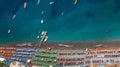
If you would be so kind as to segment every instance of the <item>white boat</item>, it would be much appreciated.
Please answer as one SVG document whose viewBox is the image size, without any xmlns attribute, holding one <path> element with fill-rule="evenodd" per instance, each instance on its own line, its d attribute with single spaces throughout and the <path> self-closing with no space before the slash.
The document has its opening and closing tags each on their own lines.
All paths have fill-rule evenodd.
<svg viewBox="0 0 120 67">
<path fill-rule="evenodd" d="M 51 5 L 55 3 L 56 2 L 51 1 L 53 2 L 48 3 Z"/>
<path fill-rule="evenodd" d="M 78 1 L 79 0 L 74 0 L 74 5 L 76 5 Z"/>
<path fill-rule="evenodd" d="M 16 15 L 13 15 L 13 19 L 17 18 L 16 17 Z"/>
<path fill-rule="evenodd" d="M 48 36 L 46 36 L 44 40 L 45 43 L 48 39 Z"/>
<path fill-rule="evenodd" d="M 27 6 L 27 2 L 24 2 L 24 8 L 25 10 Z"/>
<path fill-rule="evenodd" d="M 8 32 L 8 34 L 12 31 L 9 29 Z"/>
<path fill-rule="evenodd" d="M 40 0 L 38 0 L 37 3 L 38 6 L 40 4 Z"/>
<path fill-rule="evenodd" d="M 41 35 L 43 35 L 45 32 L 46 31 L 42 31 Z"/>
</svg>

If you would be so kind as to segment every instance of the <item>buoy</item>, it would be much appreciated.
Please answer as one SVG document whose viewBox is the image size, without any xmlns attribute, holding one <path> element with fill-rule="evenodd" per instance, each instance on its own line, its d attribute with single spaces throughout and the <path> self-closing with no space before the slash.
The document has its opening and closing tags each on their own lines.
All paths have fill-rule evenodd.
<svg viewBox="0 0 120 67">
<path fill-rule="evenodd" d="M 17 18 L 16 17 L 16 15 L 13 15 L 13 19 Z"/>
<path fill-rule="evenodd" d="M 42 18 L 41 21 L 42 24 L 44 22 Z"/>
<path fill-rule="evenodd" d="M 9 29 L 8 32 L 8 34 L 12 31 Z"/>
<path fill-rule="evenodd" d="M 38 0 L 37 3 L 38 6 L 40 4 L 40 0 Z"/>
<path fill-rule="evenodd" d="M 24 2 L 24 8 L 25 10 L 27 6 L 27 2 Z"/>
</svg>

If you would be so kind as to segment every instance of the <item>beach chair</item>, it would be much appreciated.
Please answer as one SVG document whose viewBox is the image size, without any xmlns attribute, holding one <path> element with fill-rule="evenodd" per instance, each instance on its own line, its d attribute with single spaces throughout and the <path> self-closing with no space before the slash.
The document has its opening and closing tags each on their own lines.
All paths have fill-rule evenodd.
<svg viewBox="0 0 120 67">
<path fill-rule="evenodd" d="M 86 67 L 90 67 L 90 64 L 86 64 Z"/>
<path fill-rule="evenodd" d="M 68 52 L 71 53 L 73 55 L 77 54 L 75 53 L 77 52 Z"/>
<path fill-rule="evenodd" d="M 67 61 L 71 61 L 75 59 L 73 58 L 68 57 L 64 59 Z"/>
<path fill-rule="evenodd" d="M 84 60 L 84 57 L 76 57 L 78 61 Z"/>
<path fill-rule="evenodd" d="M 108 67 L 115 67 L 115 65 L 113 64 L 108 64 Z"/>
<path fill-rule="evenodd" d="M 67 55 L 69 53 L 65 52 L 60 52 L 57 54 L 62 55 Z"/>
<path fill-rule="evenodd" d="M 102 60 L 99 58 L 95 58 L 97 59 L 93 59 L 93 63 L 98 63 Z"/>
<path fill-rule="evenodd" d="M 67 52 L 66 55 L 71 55 L 72 53 L 71 52 Z"/>
<path fill-rule="evenodd" d="M 93 67 L 98 67 L 98 64 L 94 64 Z"/>
<path fill-rule="evenodd" d="M 89 64 L 90 62 L 90 60 L 85 60 L 85 62 Z"/>
<path fill-rule="evenodd" d="M 57 59 L 59 61 L 64 61 L 66 59 L 62 57 Z"/>
<path fill-rule="evenodd" d="M 65 62 L 65 65 L 72 65 L 74 63 L 71 61 L 67 61 L 69 62 Z"/>
</svg>

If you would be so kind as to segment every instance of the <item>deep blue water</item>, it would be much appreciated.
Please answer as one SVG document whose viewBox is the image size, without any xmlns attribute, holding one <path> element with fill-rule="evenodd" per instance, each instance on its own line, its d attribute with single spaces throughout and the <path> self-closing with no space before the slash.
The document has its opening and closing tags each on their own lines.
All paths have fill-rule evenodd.
<svg viewBox="0 0 120 67">
<path fill-rule="evenodd" d="M 44 30 L 48 31 L 48 37 L 49 37 L 48 41 L 61 41 L 59 42 L 66 41 L 103 41 L 120 40 L 120 0 L 78 0 L 78 1 L 77 5 L 74 5 L 74 0 L 40 0 L 40 4 L 38 6 L 37 3 L 38 0 L 0 0 L 0 43 L 17 42 L 35 41 L 39 41 L 39 39 L 37 39 L 37 35 L 38 35 Z M 23 4 L 24 6 L 24 2 L 27 2 L 27 7 L 28 8 L 24 9 Z M 54 1 L 54 4 L 51 5 L 48 3 L 52 1 Z M 45 20 L 43 24 L 41 24 L 41 19 Z M 12 19 L 12 18 L 15 13 L 16 17 L 15 19 Z M 11 32 L 9 34 L 7 33 L 10 28 Z M 41 14 L 42 11 L 44 11 L 44 14 Z M 64 12 L 64 15 L 61 15 L 62 12 Z"/>
</svg>

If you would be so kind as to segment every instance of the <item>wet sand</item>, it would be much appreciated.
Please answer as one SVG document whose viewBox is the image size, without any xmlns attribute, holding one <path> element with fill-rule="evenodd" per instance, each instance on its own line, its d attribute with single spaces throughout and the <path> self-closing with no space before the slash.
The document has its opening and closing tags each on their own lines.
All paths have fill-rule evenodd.
<svg viewBox="0 0 120 67">
<path fill-rule="evenodd" d="M 120 47 L 120 41 L 114 41 L 110 42 L 70 42 L 72 43 L 68 42 L 60 43 L 61 42 L 57 43 L 53 42 L 55 43 L 47 43 L 43 44 L 39 47 L 38 47 L 38 43 L 34 42 L 31 43 L 32 46 L 15 46 L 19 43 L 14 43 L 7 45 L 9 44 L 5 45 L 5 44 L 0 45 L 0 47 L 5 46 L 9 46 L 7 47 L 14 46 L 20 48 L 43 48 L 47 49 L 45 48 L 49 47 L 53 49 L 57 49 L 64 50 L 62 49 L 73 50 L 71 49 L 75 50 L 80 49 L 78 50 L 82 49 L 91 48 L 89 49 L 94 49 L 98 47 L 102 47 L 104 49 L 119 49 Z M 20 43 L 18 44 L 22 44 L 24 43 Z M 62 45 L 63 46 L 60 45 L 61 43 Z"/>
<path fill-rule="evenodd" d="M 120 47 L 120 41 L 115 41 L 111 42 L 85 42 L 79 43 L 81 42 L 73 43 L 48 43 L 44 45 L 41 46 L 41 48 L 51 47 L 53 49 L 84 49 L 88 48 L 95 49 L 95 48 L 100 47 L 104 49 L 119 49 Z M 64 44 L 69 46 L 70 47 L 60 46 L 58 45 L 60 44 Z M 100 46 L 98 46 L 98 45 L 99 45 Z"/>
</svg>

